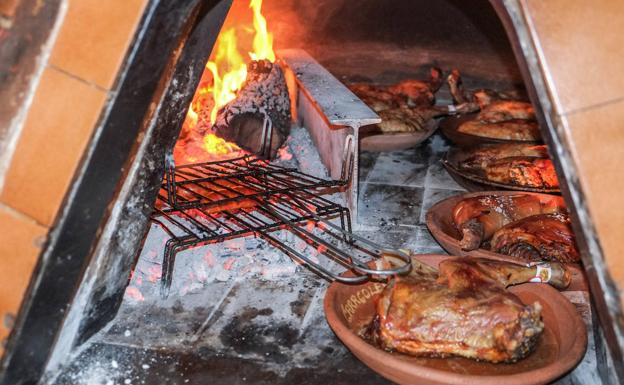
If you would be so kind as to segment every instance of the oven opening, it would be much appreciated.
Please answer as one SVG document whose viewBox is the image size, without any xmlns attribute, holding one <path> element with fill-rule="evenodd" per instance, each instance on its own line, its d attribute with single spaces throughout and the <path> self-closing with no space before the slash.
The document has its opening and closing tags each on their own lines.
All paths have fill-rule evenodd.
<svg viewBox="0 0 624 385">
<path fill-rule="evenodd" d="M 48 384 L 91 384 L 220 383 L 235 384 L 410 383 L 415 380 L 454 384 L 467 374 L 490 381 L 503 375 L 543 384 L 559 380 L 602 385 L 608 366 L 600 358 L 613 336 L 598 325 L 602 307 L 589 294 L 598 288 L 587 279 L 587 242 L 579 231 L 581 211 L 569 203 L 576 190 L 542 104 L 543 96 L 531 80 L 520 31 L 514 31 L 516 16 L 501 2 L 337 0 L 310 1 L 236 0 L 215 5 L 221 15 L 212 14 L 210 1 L 187 8 L 177 22 L 166 21 L 183 37 L 172 40 L 153 91 L 143 96 L 147 110 L 136 125 L 138 139 L 130 144 L 110 205 L 102 204 L 102 220 L 97 227 L 64 313 L 53 330 L 39 369 Z M 474 338 L 501 316 L 509 319 L 485 338 Z M 151 16 L 176 19 L 155 3 Z M 18 322 L 20 332 L 36 325 L 28 316 Z M 488 343 L 506 333 L 504 342 Z M 5 362 L 16 366 L 13 352 Z M 11 369 L 12 378 L 27 375 Z M 411 323 L 418 312 L 422 324 Z"/>
</svg>

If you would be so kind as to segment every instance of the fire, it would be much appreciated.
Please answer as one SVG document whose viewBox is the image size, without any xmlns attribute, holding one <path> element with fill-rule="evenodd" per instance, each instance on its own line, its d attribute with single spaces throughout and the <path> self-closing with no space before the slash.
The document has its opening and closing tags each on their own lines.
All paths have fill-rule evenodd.
<svg viewBox="0 0 624 385">
<path fill-rule="evenodd" d="M 199 149 L 211 158 L 221 159 L 228 155 L 243 151 L 234 144 L 226 141 L 211 133 L 206 133 L 202 138 L 196 129 L 200 120 L 203 125 L 208 118 L 211 126 L 215 123 L 219 110 L 228 103 L 236 98 L 237 92 L 245 82 L 247 74 L 247 63 L 251 60 L 264 60 L 275 61 L 275 55 L 273 49 L 273 37 L 268 28 L 266 20 L 261 11 L 262 0 L 250 0 L 249 5 L 253 18 L 253 29 L 246 25 L 240 25 L 222 30 L 217 39 L 211 59 L 206 63 L 206 69 L 211 81 L 200 84 L 187 113 L 183 128 L 188 138 L 182 143 L 178 143 L 176 150 L 176 158 L 182 158 L 183 163 L 194 162 L 206 157 L 198 153 Z M 254 33 L 251 49 L 245 56 L 238 38 L 250 30 Z M 203 113 L 204 110 L 209 110 L 211 114 Z"/>
<path fill-rule="evenodd" d="M 265 59 L 271 62 L 275 62 L 275 55 L 273 49 L 273 39 L 272 34 L 268 31 L 266 19 L 264 17 L 261 12 L 262 0 L 250 0 L 250 7 L 253 12 L 253 23 L 255 32 L 255 36 L 253 42 L 253 50 L 255 51 L 249 53 L 252 60 L 261 60 Z"/>
<path fill-rule="evenodd" d="M 236 97 L 236 91 L 240 89 L 246 78 L 247 74 L 247 66 L 238 50 L 238 46 L 235 28 L 230 28 L 220 33 L 217 42 L 217 50 L 214 60 L 208 61 L 206 68 L 212 73 L 213 81 L 213 85 L 209 90 L 212 95 L 214 103 L 210 116 L 211 123 L 214 124 L 216 120 L 218 110 Z"/>
</svg>

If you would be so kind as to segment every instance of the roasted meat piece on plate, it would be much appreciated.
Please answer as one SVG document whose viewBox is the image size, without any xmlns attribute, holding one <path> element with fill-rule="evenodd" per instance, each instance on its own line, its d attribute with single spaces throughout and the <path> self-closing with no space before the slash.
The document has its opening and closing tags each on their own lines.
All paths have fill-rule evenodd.
<svg viewBox="0 0 624 385">
<path fill-rule="evenodd" d="M 569 273 L 558 263 L 528 267 L 503 262 L 472 258 L 451 258 L 440 263 L 438 271 L 417 261 L 412 261 L 415 267 L 409 276 L 394 278 L 384 289 L 378 302 L 374 324 L 377 342 L 384 348 L 412 355 L 437 357 L 458 356 L 492 362 L 514 362 L 527 356 L 535 347 L 544 327 L 541 317 L 541 307 L 539 303 L 523 304 L 518 297 L 506 290 L 506 286 L 532 281 L 543 281 L 547 279 L 553 286 L 566 287 L 570 281 Z"/>
<path fill-rule="evenodd" d="M 551 200 L 540 199 L 534 195 L 520 193 L 516 195 L 490 195 L 467 198 L 460 201 L 453 210 L 453 221 L 461 236 L 460 246 L 465 250 L 473 250 L 479 248 L 483 242 L 487 241 L 500 229 L 504 226 L 527 217 L 540 214 L 560 213 L 565 211 L 560 198 L 553 196 Z"/>
<path fill-rule="evenodd" d="M 469 120 L 459 125 L 457 131 L 461 133 L 482 137 L 514 141 L 539 141 L 541 138 L 537 122 L 526 120 L 514 119 L 495 123 L 479 121 L 480 120 Z"/>
<path fill-rule="evenodd" d="M 533 215 L 511 223 L 501 228 L 494 233 L 490 242 L 492 251 L 524 259 L 528 261 L 540 261 L 547 260 L 568 263 L 578 263 L 580 259 L 568 216 L 564 213 L 556 213 L 554 214 L 547 214 Z"/>
<path fill-rule="evenodd" d="M 435 94 L 439 89 L 442 83 L 442 75 L 440 70 L 432 67 L 429 81 L 407 79 L 393 85 L 386 86 L 367 84 L 352 84 L 348 87 L 365 103 L 379 114 L 382 122 L 375 127 L 382 133 L 410 133 L 430 130 L 430 123 L 434 118 L 462 111 L 467 112 L 467 106 L 452 107 L 444 106 L 434 106 Z"/>
<path fill-rule="evenodd" d="M 540 141 L 541 137 L 534 109 L 530 102 L 514 99 L 514 96 L 490 90 L 479 90 L 472 92 L 466 92 L 463 88 L 461 77 L 458 70 L 453 70 L 447 78 L 451 94 L 455 103 L 462 105 L 463 111 L 478 112 L 474 119 L 461 123 L 457 129 L 461 133 L 494 139 L 520 141 Z"/>
<path fill-rule="evenodd" d="M 492 182 L 523 187 L 546 189 L 559 189 L 559 184 L 553 163 L 548 156 L 546 145 L 514 144 L 501 144 L 476 147 L 467 151 L 467 155 L 459 162 L 459 170 L 466 171 Z"/>
<path fill-rule="evenodd" d="M 559 185 L 554 166 L 551 160 L 546 158 L 524 157 L 513 157 L 501 159 L 489 164 L 485 170 L 485 175 L 487 179 L 493 182 L 527 187 L 549 189 L 558 189 Z"/>
<path fill-rule="evenodd" d="M 468 156 L 461 161 L 460 167 L 465 170 L 481 171 L 487 168 L 490 164 L 502 159 L 517 157 L 524 157 L 547 158 L 548 154 L 547 149 L 545 145 L 511 144 L 501 144 L 497 145 L 482 146 L 471 149 Z"/>
</svg>

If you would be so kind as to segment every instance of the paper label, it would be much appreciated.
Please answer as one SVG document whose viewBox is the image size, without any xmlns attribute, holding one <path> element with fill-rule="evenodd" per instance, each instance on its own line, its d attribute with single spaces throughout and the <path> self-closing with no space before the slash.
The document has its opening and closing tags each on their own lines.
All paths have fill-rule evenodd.
<svg viewBox="0 0 624 385">
<path fill-rule="evenodd" d="M 536 266 L 536 272 L 535 277 L 531 278 L 528 282 L 541 283 L 546 283 L 550 281 L 552 274 L 552 272 L 550 264 L 540 264 Z"/>
</svg>

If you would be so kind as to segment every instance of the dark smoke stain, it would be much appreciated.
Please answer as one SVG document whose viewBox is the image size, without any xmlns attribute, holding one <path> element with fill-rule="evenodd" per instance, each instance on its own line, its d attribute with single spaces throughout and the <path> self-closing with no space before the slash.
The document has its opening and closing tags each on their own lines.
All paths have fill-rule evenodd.
<svg viewBox="0 0 624 385">
<path fill-rule="evenodd" d="M 297 300 L 290 302 L 291 312 L 295 315 L 301 318 L 304 316 L 308 306 L 308 303 L 307 303 L 300 299 L 297 299 Z"/>
<path fill-rule="evenodd" d="M 234 316 L 231 320 L 221 331 L 219 337 L 223 345 L 233 349 L 240 354 L 255 354 L 261 356 L 263 360 L 268 360 L 280 363 L 288 362 L 288 355 L 283 353 L 283 350 L 291 348 L 299 340 L 298 331 L 294 329 L 287 323 L 265 323 L 255 319 L 260 316 L 268 316 L 274 312 L 268 308 L 258 310 L 252 307 L 248 307 L 241 314 Z"/>
</svg>

